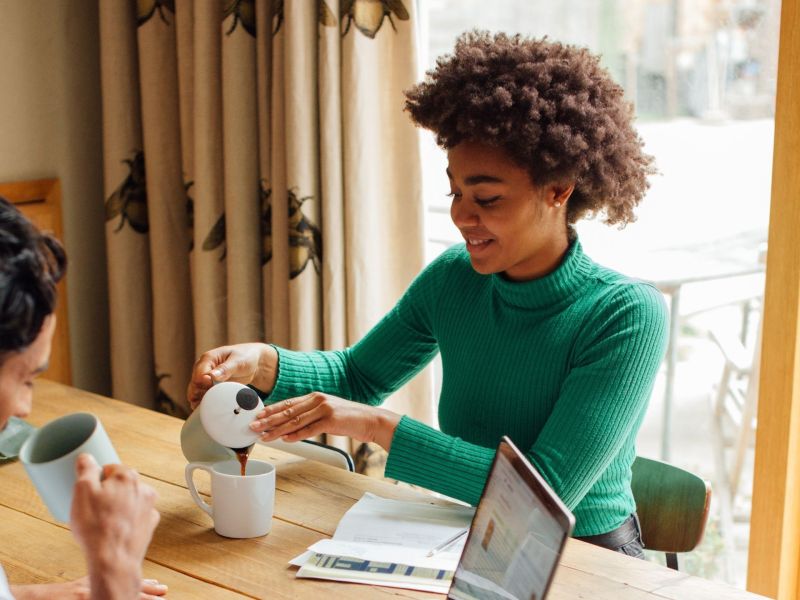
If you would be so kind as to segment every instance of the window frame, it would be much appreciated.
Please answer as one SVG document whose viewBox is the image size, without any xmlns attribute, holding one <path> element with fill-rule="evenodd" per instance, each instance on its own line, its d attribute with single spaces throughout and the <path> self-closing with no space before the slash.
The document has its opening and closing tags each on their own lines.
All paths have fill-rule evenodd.
<svg viewBox="0 0 800 600">
<path fill-rule="evenodd" d="M 800 171 L 797 166 L 800 143 L 800 52 L 800 0 L 782 0 L 781 14 L 772 180 L 764 311 L 759 400 L 748 566 L 747 590 L 782 600 L 800 598 L 800 238 L 797 234 L 800 229 Z"/>
</svg>

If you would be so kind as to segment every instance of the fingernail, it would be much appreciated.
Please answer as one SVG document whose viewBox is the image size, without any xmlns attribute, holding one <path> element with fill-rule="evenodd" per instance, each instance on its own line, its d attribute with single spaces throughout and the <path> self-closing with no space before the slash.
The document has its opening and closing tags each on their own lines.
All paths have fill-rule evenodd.
<svg viewBox="0 0 800 600">
<path fill-rule="evenodd" d="M 220 370 L 216 369 L 211 371 L 211 376 L 215 378 L 221 377 L 222 376 L 222 372 Z"/>
<path fill-rule="evenodd" d="M 81 453 L 78 458 L 81 462 L 88 465 L 90 464 L 97 465 L 97 462 L 93 455 L 88 453 Z"/>
<path fill-rule="evenodd" d="M 166 584 L 163 584 L 153 579 L 146 579 L 142 582 L 147 585 L 148 585 L 164 590 L 168 589 Z"/>
<path fill-rule="evenodd" d="M 254 421 L 249 424 L 250 429 L 255 431 L 258 427 L 259 426 L 259 422 L 258 421 Z"/>
</svg>

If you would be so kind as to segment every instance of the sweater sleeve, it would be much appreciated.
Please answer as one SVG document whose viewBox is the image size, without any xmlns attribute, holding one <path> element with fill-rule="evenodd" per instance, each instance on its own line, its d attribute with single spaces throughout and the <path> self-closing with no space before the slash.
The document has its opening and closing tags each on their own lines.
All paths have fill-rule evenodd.
<svg viewBox="0 0 800 600">
<path fill-rule="evenodd" d="M 661 294 L 649 285 L 637 284 L 621 287 L 622 293 L 588 321 L 584 335 L 576 348 L 571 368 L 564 381 L 555 407 L 534 444 L 527 452 L 529 459 L 568 507 L 573 510 L 617 454 L 625 441 L 638 426 L 646 408 L 657 371 L 664 354 L 668 333 L 668 314 Z M 448 435 L 404 416 L 396 430 L 387 463 L 386 476 L 422 486 L 475 505 L 479 501 L 496 449 L 482 447 Z"/>
<path fill-rule="evenodd" d="M 327 393 L 370 405 L 379 405 L 389 395 L 404 384 L 429 363 L 438 352 L 434 328 L 432 311 L 436 309 L 438 297 L 442 289 L 442 278 L 446 277 L 449 258 L 447 251 L 419 274 L 394 308 L 386 315 L 355 345 L 342 351 L 297 352 L 276 347 L 279 355 L 279 368 L 275 387 L 265 401 L 274 402 L 316 391 Z"/>
</svg>

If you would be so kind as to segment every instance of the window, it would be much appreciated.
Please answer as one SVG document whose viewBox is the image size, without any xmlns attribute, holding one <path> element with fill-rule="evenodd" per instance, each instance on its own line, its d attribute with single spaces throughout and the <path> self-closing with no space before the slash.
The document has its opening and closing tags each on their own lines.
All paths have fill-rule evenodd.
<svg viewBox="0 0 800 600">
<path fill-rule="evenodd" d="M 555 3 L 542 0 L 421 0 L 420 5 L 425 68 L 432 68 L 437 56 L 451 51 L 457 36 L 467 29 L 477 28 L 542 36 L 591 48 L 621 85 L 636 109 L 638 129 L 660 172 L 637 212 L 638 220 L 623 230 L 603 225 L 600 219 L 581 222 L 577 228 L 586 252 L 597 262 L 630 275 L 653 281 L 662 289 L 673 314 L 672 347 L 660 373 L 637 445 L 640 455 L 667 459 L 712 481 L 715 499 L 704 544 L 686 559 L 685 571 L 745 587 L 753 450 L 749 436 L 739 445 L 741 429 L 713 404 L 719 397 L 726 407 L 737 400 L 746 412 L 748 397 L 757 398 L 752 369 L 758 349 L 771 179 L 780 0 L 565 0 Z M 431 259 L 462 238 L 450 221 L 445 156 L 428 134 L 423 143 L 423 175 L 428 214 L 428 254 Z M 741 364 L 725 379 L 732 339 Z M 738 484 L 733 485 L 738 457 L 743 457 Z"/>
</svg>

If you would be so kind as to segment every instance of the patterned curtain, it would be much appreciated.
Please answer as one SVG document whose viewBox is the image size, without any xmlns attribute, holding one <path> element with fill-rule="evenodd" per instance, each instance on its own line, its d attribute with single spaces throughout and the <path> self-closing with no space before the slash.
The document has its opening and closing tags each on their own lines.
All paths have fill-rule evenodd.
<svg viewBox="0 0 800 600">
<path fill-rule="evenodd" d="M 107 246 L 109 267 L 113 393 L 118 398 L 178 415 L 186 414 L 185 391 L 193 361 L 202 351 L 228 343 L 263 340 L 299 350 L 341 348 L 354 343 L 391 307 L 423 264 L 423 215 L 417 133 L 403 112 L 403 91 L 416 81 L 415 1 L 406 0 L 100 0 Z M 427 376 L 421 376 L 390 400 L 389 407 L 430 422 L 432 410 Z"/>
</svg>

